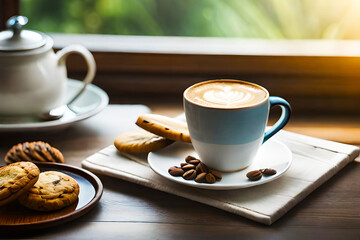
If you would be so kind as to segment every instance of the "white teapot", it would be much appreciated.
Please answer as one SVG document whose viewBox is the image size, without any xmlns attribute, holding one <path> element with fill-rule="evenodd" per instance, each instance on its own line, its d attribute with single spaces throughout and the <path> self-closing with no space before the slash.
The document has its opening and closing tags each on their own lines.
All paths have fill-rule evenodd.
<svg viewBox="0 0 360 240">
<path fill-rule="evenodd" d="M 77 53 L 83 56 L 87 64 L 88 71 L 83 81 L 84 86 L 75 98 L 85 89 L 86 85 L 92 81 L 95 75 L 96 67 L 95 61 L 91 53 L 85 48 L 79 45 L 70 45 L 59 51 L 55 54 L 53 50 L 53 40 L 46 34 L 35 31 L 22 30 L 22 27 L 27 23 L 28 19 L 22 16 L 14 16 L 8 20 L 7 25 L 8 30 L 0 32 L 0 116 L 36 115 L 45 113 L 66 103 L 65 97 L 67 86 L 67 72 L 65 62 L 67 56 L 72 53 Z"/>
</svg>

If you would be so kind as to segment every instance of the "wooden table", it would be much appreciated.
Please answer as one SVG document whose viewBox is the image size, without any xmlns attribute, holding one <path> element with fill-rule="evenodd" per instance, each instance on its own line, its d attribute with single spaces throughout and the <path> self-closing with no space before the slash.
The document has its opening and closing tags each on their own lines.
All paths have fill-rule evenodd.
<svg viewBox="0 0 360 240">
<path fill-rule="evenodd" d="M 175 196 L 121 180 L 99 175 L 104 185 L 104 192 L 102 198 L 95 208 L 85 215 L 74 221 L 48 229 L 22 232 L 1 233 L 0 238 L 16 237 L 18 238 L 91 239 L 222 239 L 227 238 L 236 239 L 360 239 L 360 169 L 359 162 L 355 161 L 346 167 L 325 184 L 319 188 L 279 220 L 269 227 L 227 212 L 195 202 Z M 4 156 L 10 147 L 19 142 L 41 140 L 48 142 L 62 151 L 68 164 L 79 166 L 84 158 L 111 144 L 120 131 L 124 131 L 123 125 L 131 126 L 127 130 L 136 128 L 135 124 L 136 116 L 147 110 L 144 106 L 136 105 L 132 106 L 110 105 L 100 114 L 61 131 L 49 132 L 17 133 L 2 133 L 0 147 L 1 164 L 4 165 Z M 351 142 L 359 144 L 360 135 L 352 136 L 352 132 L 358 133 L 356 122 L 344 126 L 335 121 L 327 125 L 301 120 L 292 122 L 286 130 L 295 130 L 301 133 L 312 133 L 316 136 L 326 136 L 335 140 L 342 136 Z M 152 106 L 156 113 L 161 113 L 174 116 L 182 111 L 180 106 L 170 108 Z"/>
</svg>

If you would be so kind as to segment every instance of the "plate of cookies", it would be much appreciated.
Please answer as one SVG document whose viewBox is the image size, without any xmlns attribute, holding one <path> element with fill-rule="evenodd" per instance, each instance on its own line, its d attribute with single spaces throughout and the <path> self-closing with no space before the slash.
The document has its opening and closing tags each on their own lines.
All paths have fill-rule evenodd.
<svg viewBox="0 0 360 240">
<path fill-rule="evenodd" d="M 16 145 L 6 154 L 5 161 L 9 164 L 0 168 L 0 229 L 8 230 L 31 229 L 35 229 L 49 227 L 70 221 L 79 217 L 86 213 L 95 206 L 102 196 L 103 186 L 97 176 L 86 170 L 76 167 L 64 164 L 62 155 L 58 150 L 43 142 L 31 142 Z M 43 147 L 47 151 L 40 151 Z"/>
</svg>

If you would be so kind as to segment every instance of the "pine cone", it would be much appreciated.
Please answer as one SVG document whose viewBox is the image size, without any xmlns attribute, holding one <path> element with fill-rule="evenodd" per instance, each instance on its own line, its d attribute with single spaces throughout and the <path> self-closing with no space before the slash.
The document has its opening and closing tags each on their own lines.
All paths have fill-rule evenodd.
<svg viewBox="0 0 360 240">
<path fill-rule="evenodd" d="M 51 162 L 64 163 L 65 161 L 63 156 L 61 152 L 57 149 L 51 146 L 47 143 L 40 141 L 35 142 L 30 142 L 20 143 L 12 147 L 7 153 L 5 157 L 5 162 L 9 164 L 16 162 L 22 161 L 41 162 Z"/>
</svg>

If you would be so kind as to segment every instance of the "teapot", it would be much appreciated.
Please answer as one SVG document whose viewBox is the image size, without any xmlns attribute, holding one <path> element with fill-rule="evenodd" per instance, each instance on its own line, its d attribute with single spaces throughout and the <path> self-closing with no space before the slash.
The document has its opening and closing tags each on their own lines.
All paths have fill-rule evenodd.
<svg viewBox="0 0 360 240">
<path fill-rule="evenodd" d="M 62 105 L 67 104 L 65 101 L 67 86 L 67 79 L 66 59 L 69 54 L 75 53 L 79 54 L 85 59 L 87 66 L 87 74 L 83 80 L 84 86 L 74 97 L 78 97 L 85 89 L 86 85 L 94 79 L 96 68 L 95 60 L 90 52 L 84 47 L 80 45 L 70 45 L 55 53 L 52 48 L 54 43 L 51 37 L 41 32 L 22 29 L 29 20 L 23 16 L 13 16 L 7 22 L 7 30 L 0 32 L 0 116 L 13 116 L 42 114 Z"/>
</svg>

